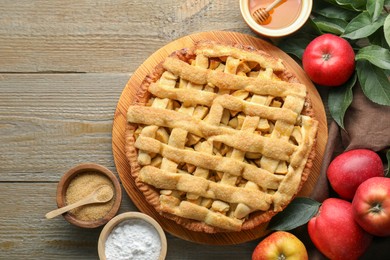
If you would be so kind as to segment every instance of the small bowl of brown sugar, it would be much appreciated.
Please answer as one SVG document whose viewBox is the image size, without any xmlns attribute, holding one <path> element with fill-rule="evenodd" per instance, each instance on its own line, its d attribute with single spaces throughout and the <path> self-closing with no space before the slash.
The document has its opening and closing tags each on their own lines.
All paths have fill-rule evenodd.
<svg viewBox="0 0 390 260">
<path fill-rule="evenodd" d="M 58 183 L 57 192 L 57 206 L 60 208 L 77 202 L 83 199 L 104 185 L 111 187 L 114 196 L 109 201 L 102 203 L 94 203 L 78 207 L 63 214 L 63 217 L 69 222 L 74 225 L 85 228 L 95 228 L 104 225 L 116 215 L 119 209 L 121 202 L 121 188 L 118 180 L 114 174 L 108 169 L 102 165 L 91 163 L 86 163 L 75 166 L 66 172 Z M 100 196 L 105 196 L 105 194 L 100 194 Z M 107 192 L 111 192 L 109 188 Z"/>
</svg>

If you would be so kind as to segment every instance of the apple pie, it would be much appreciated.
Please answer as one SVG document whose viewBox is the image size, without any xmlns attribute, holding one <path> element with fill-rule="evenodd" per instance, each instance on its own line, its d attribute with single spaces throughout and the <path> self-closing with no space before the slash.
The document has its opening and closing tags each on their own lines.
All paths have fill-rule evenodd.
<svg viewBox="0 0 390 260">
<path fill-rule="evenodd" d="M 132 176 L 148 202 L 161 214 L 191 230 L 209 233 L 248 230 L 267 222 L 278 212 L 282 211 L 296 195 L 309 175 L 312 164 L 318 123 L 314 117 L 305 85 L 299 83 L 295 76 L 287 70 L 282 60 L 249 46 L 202 41 L 196 43 L 193 47 L 176 51 L 159 64 L 144 80 L 127 112 L 126 145 L 126 155 L 130 163 Z"/>
</svg>

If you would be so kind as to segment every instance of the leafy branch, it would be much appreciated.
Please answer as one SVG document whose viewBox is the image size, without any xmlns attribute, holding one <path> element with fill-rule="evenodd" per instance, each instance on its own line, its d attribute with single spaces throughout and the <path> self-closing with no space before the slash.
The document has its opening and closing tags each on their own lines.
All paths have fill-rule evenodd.
<svg viewBox="0 0 390 260">
<path fill-rule="evenodd" d="M 348 82 L 338 87 L 330 89 L 328 103 L 330 113 L 334 120 L 344 129 L 344 115 L 353 100 L 352 89 L 357 81 L 359 82 L 364 94 L 373 102 L 382 105 L 390 106 L 390 53 L 389 49 L 390 43 L 390 0 L 315 0 L 313 4 L 312 14 L 308 22 L 301 30 L 279 43 L 279 47 L 288 53 L 302 60 L 302 55 L 309 42 L 321 34 L 329 33 L 337 35 L 349 41 L 355 52 L 355 59 L 356 63 L 355 72 Z"/>
</svg>

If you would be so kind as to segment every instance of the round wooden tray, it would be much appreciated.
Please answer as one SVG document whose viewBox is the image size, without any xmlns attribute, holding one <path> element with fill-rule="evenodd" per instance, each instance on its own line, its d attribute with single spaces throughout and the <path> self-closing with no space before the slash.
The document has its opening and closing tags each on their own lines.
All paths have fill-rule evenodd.
<svg viewBox="0 0 390 260">
<path fill-rule="evenodd" d="M 183 37 L 168 44 L 163 47 L 150 56 L 134 73 L 126 85 L 120 97 L 114 117 L 112 136 L 113 153 L 116 167 L 120 178 L 127 193 L 140 211 L 151 216 L 159 222 L 163 229 L 173 235 L 186 240 L 199 243 L 220 245 L 237 244 L 253 240 L 263 236 L 267 233 L 265 224 L 253 230 L 248 231 L 208 234 L 191 231 L 160 215 L 145 200 L 142 193 L 138 190 L 130 173 L 131 171 L 125 153 L 125 139 L 126 115 L 128 107 L 132 102 L 138 88 L 146 75 L 150 73 L 156 65 L 165 59 L 168 55 L 177 50 L 193 46 L 194 42 L 207 39 L 222 42 L 235 42 L 255 47 L 283 60 L 290 71 L 295 73 L 300 82 L 307 86 L 309 95 L 311 99 L 316 117 L 319 122 L 319 129 L 316 148 L 316 157 L 314 163 L 312 172 L 298 196 L 308 196 L 312 191 L 319 176 L 321 164 L 328 136 L 327 129 L 326 115 L 322 101 L 317 91 L 312 83 L 298 64 L 285 53 L 271 44 L 260 39 L 247 35 L 235 32 L 213 31 L 211 32 L 202 32 Z"/>
</svg>

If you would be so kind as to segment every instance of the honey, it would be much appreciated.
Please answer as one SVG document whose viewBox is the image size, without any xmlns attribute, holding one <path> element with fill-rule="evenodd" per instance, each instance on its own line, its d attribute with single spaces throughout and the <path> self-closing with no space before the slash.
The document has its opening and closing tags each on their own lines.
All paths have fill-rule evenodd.
<svg viewBox="0 0 390 260">
<path fill-rule="evenodd" d="M 293 23 L 298 17 L 301 11 L 302 1 L 306 0 L 283 0 L 272 10 L 269 12 L 270 16 L 262 25 L 264 27 L 270 29 L 281 29 L 287 27 Z M 249 0 L 249 10 L 251 14 L 260 8 L 265 8 L 271 4 L 275 0 Z"/>
</svg>

